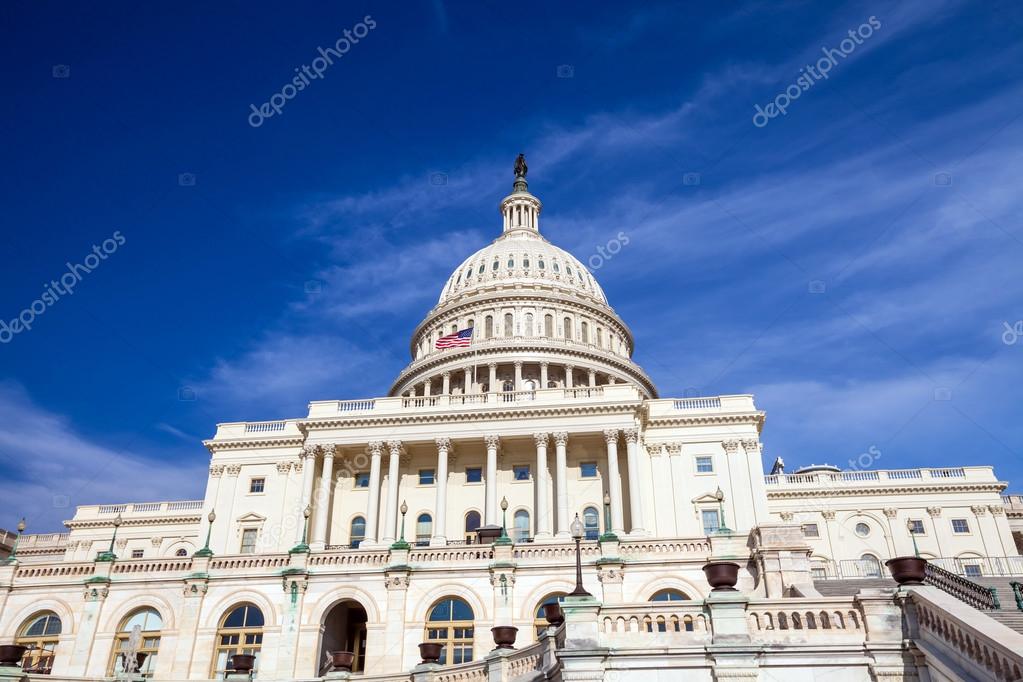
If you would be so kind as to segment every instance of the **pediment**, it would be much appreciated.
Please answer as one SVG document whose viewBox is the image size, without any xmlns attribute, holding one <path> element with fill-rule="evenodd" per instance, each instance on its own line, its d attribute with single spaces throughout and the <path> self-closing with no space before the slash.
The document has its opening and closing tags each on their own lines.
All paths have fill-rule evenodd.
<svg viewBox="0 0 1023 682">
<path fill-rule="evenodd" d="M 260 523 L 265 521 L 267 518 L 254 512 L 249 512 L 237 518 L 237 522 L 242 523 Z"/>
</svg>

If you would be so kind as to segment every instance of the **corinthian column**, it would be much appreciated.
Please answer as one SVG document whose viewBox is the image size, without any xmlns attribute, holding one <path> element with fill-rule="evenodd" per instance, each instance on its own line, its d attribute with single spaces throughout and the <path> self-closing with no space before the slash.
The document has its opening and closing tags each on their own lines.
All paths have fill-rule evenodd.
<svg viewBox="0 0 1023 682">
<path fill-rule="evenodd" d="M 303 448 L 301 455 L 302 461 L 302 493 L 300 514 L 311 503 L 312 495 L 314 469 L 316 460 L 316 445 L 307 444 Z"/>
<path fill-rule="evenodd" d="M 381 456 L 384 445 L 381 441 L 375 441 L 368 444 L 371 460 L 365 535 L 370 544 L 376 544 L 378 540 L 378 520 L 380 485 L 380 474 Z"/>
<path fill-rule="evenodd" d="M 499 437 L 495 435 L 486 435 L 485 439 L 487 451 L 485 493 L 485 525 L 498 525 L 496 492 L 497 472 L 497 452 L 500 442 Z"/>
<path fill-rule="evenodd" d="M 556 477 L 557 515 L 557 537 L 566 539 L 570 534 L 569 524 L 570 525 L 568 501 L 567 480 L 567 457 L 566 450 L 568 434 L 564 432 L 557 432 L 553 434 L 556 447 Z"/>
<path fill-rule="evenodd" d="M 446 437 L 438 437 L 436 441 L 438 454 L 435 484 L 436 488 L 435 518 L 433 528 L 433 535 L 430 542 L 430 546 L 442 546 L 447 544 L 446 533 L 446 499 L 448 472 L 448 458 L 451 447 L 451 440 Z"/>
<path fill-rule="evenodd" d="M 549 539 L 552 535 L 551 519 L 552 511 L 549 504 L 548 483 L 547 452 L 549 437 L 547 433 L 534 433 L 537 460 L 535 478 L 536 510 L 536 519 L 534 537 L 538 540 Z"/>
<path fill-rule="evenodd" d="M 396 441 L 388 441 L 389 457 L 388 485 L 385 503 L 385 524 L 381 534 L 383 543 L 392 544 L 396 539 L 396 528 L 400 457 L 401 453 L 401 441 Z"/>
<path fill-rule="evenodd" d="M 641 535 L 645 534 L 643 514 L 642 493 L 640 482 L 640 473 L 641 465 L 639 460 L 638 443 L 638 430 L 633 428 L 623 430 L 627 446 L 627 462 L 629 482 L 630 508 L 632 526 L 631 533 L 635 535 Z"/>
<path fill-rule="evenodd" d="M 618 465 L 617 443 L 619 433 L 617 429 L 609 429 L 603 431 L 607 447 L 608 475 L 608 483 L 611 506 L 611 519 L 612 531 L 616 534 L 624 534 L 623 511 L 621 481 Z"/>
<path fill-rule="evenodd" d="M 315 507 L 315 521 L 312 536 L 312 543 L 318 549 L 322 549 L 326 542 L 332 486 L 333 470 L 333 464 L 335 453 L 335 445 L 329 444 L 323 446 L 323 464 L 319 483 L 318 496 Z"/>
</svg>

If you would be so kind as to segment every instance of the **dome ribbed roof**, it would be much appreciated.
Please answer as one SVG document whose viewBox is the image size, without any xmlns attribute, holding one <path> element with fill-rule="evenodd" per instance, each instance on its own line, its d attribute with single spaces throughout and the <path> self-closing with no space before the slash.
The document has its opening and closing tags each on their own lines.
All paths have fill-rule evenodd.
<svg viewBox="0 0 1023 682">
<path fill-rule="evenodd" d="M 541 286 L 565 289 L 572 293 L 593 299 L 606 306 L 607 302 L 604 292 L 594 278 L 579 260 L 566 251 L 552 244 L 535 232 L 517 230 L 506 233 L 462 262 L 449 278 L 442 290 L 438 303 L 440 305 L 478 290 L 499 286 Z"/>
</svg>

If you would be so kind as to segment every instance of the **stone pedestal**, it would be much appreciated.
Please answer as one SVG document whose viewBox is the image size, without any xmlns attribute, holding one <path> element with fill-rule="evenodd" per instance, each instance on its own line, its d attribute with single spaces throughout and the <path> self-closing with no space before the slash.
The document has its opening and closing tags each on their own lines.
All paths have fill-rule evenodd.
<svg viewBox="0 0 1023 682">
<path fill-rule="evenodd" d="M 597 619 L 601 603 L 593 597 L 583 597 L 567 596 L 561 604 L 565 619 L 565 648 L 588 649 L 596 649 L 599 645 L 598 624 Z"/>
<path fill-rule="evenodd" d="M 347 680 L 351 679 L 352 675 L 351 671 L 328 671 L 323 677 L 324 680 Z"/>
<path fill-rule="evenodd" d="M 28 677 L 19 666 L 0 666 L 0 682 L 27 682 Z"/>
<path fill-rule="evenodd" d="M 751 543 L 758 574 L 757 594 L 770 598 L 782 598 L 794 596 L 819 597 L 819 593 L 814 586 L 810 564 L 811 549 L 804 539 L 801 525 L 795 524 L 761 524 L 751 533 Z"/>
<path fill-rule="evenodd" d="M 736 646 L 749 644 L 751 640 L 746 613 L 749 597 L 739 591 L 712 591 L 705 600 L 705 604 L 710 613 L 714 645 Z"/>
</svg>

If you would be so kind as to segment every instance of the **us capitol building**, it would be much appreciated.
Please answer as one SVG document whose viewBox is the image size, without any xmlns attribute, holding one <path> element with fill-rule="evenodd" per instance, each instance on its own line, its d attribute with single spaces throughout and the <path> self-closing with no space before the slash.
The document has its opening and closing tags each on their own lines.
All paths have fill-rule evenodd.
<svg viewBox="0 0 1023 682">
<path fill-rule="evenodd" d="M 437 303 L 410 336 L 411 359 L 385 397 L 311 402 L 306 416 L 267 422 L 223 423 L 205 444 L 211 455 L 205 499 L 80 506 L 62 535 L 5 535 L 0 543 L 14 556 L 0 562 L 0 643 L 27 647 L 20 666 L 0 666 L 0 678 L 176 680 L 357 678 L 382 681 L 569 680 L 898 680 L 1020 679 L 1023 666 L 1022 498 L 1008 494 L 990 466 L 881 470 L 872 451 L 841 468 L 822 464 L 787 472 L 779 458 L 765 476 L 761 437 L 766 417 L 751 395 L 661 398 L 652 378 L 632 360 L 634 337 L 584 263 L 541 236 L 541 201 L 528 190 L 525 161 L 519 156 L 512 192 L 500 202 L 501 233 L 492 243 L 465 259 L 444 283 Z M 896 585 L 885 561 L 910 555 L 928 559 L 925 585 Z M 737 590 L 710 589 L 708 562 L 738 564 Z M 496 648 L 492 627 L 518 627 L 514 648 Z M 439 644 L 439 661 L 427 664 L 420 643 Z M 255 655 L 253 673 L 233 664 L 235 654 Z M 337 651 L 351 653 L 345 666 L 330 658 Z"/>
</svg>

